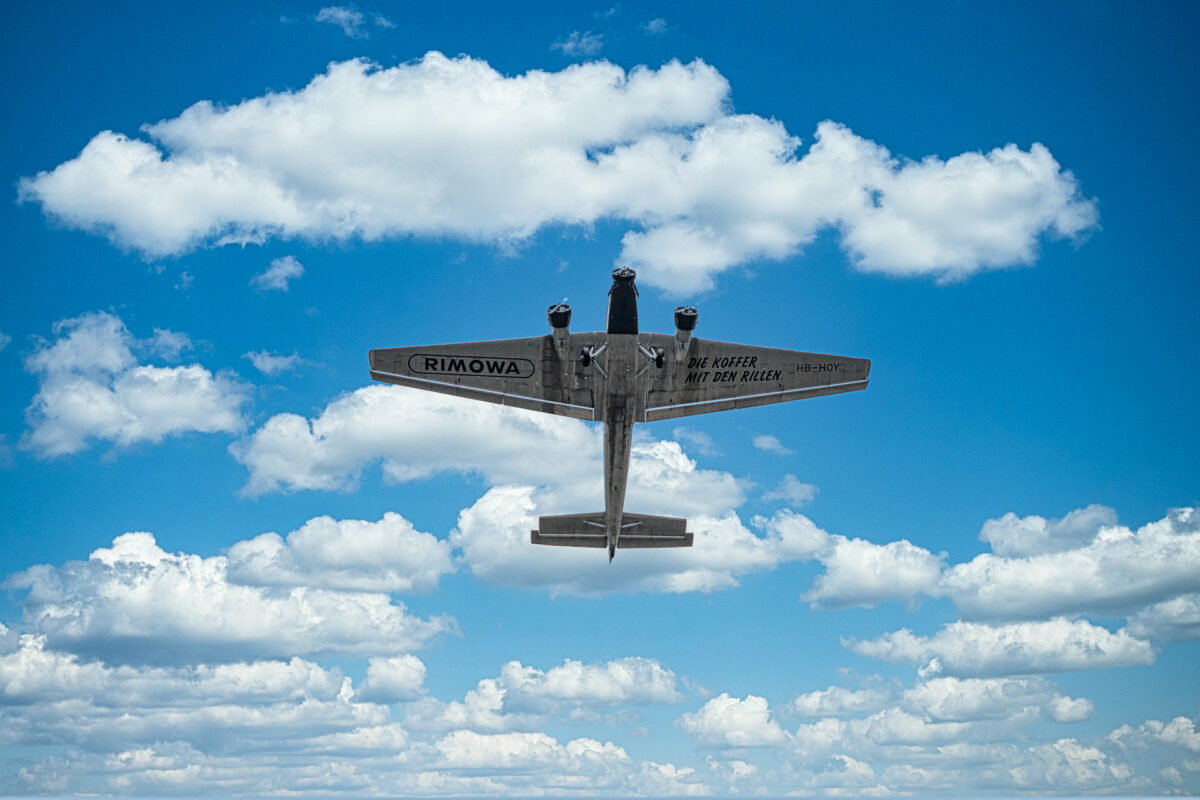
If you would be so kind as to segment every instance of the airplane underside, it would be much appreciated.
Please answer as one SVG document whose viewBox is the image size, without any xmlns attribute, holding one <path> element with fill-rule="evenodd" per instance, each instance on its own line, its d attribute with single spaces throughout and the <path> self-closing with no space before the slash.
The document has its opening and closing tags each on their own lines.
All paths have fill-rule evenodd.
<svg viewBox="0 0 1200 800">
<path fill-rule="evenodd" d="M 530 536 L 533 544 L 608 549 L 610 562 L 618 548 L 690 547 L 694 544 L 685 519 L 624 512 L 634 424 L 866 389 L 871 362 L 865 359 L 736 344 L 692 337 L 699 313 L 689 306 L 675 309 L 675 335 L 641 332 L 638 324 L 636 274 L 629 268 L 613 270 L 606 331 L 573 334 L 569 329 L 571 310 L 564 302 L 548 308 L 551 335 L 515 339 L 371 350 L 371 378 L 393 384 L 604 424 L 604 510 L 591 513 L 542 516 Z"/>
</svg>

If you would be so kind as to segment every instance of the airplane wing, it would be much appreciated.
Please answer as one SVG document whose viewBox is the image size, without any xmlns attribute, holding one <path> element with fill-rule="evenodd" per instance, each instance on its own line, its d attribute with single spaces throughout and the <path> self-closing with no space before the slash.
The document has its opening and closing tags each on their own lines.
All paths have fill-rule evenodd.
<svg viewBox="0 0 1200 800">
<path fill-rule="evenodd" d="M 866 389 L 870 365 L 868 359 L 751 346 L 693 338 L 685 355 L 679 360 L 669 359 L 663 370 L 650 370 L 652 377 L 646 405 L 646 422 Z M 668 335 L 651 335 L 649 345 L 674 356 L 675 338 Z"/>
<path fill-rule="evenodd" d="M 594 419 L 594 402 L 591 388 L 573 388 L 572 372 L 577 367 L 560 359 L 551 336 L 547 336 L 478 342 L 370 350 L 371 377 L 375 380 L 494 403 L 589 420 Z"/>
</svg>

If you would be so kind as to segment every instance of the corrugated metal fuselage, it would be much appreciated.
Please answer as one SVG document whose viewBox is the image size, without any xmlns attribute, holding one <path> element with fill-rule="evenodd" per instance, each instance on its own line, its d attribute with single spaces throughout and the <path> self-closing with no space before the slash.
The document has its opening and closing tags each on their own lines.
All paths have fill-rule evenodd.
<svg viewBox="0 0 1200 800">
<path fill-rule="evenodd" d="M 645 387 L 638 392 L 639 362 L 647 358 L 639 351 L 638 340 L 637 292 L 630 269 L 630 277 L 626 280 L 614 274 L 614 282 L 609 294 L 606 353 L 607 368 L 601 378 L 602 384 L 595 393 L 597 404 L 596 415 L 604 424 L 604 461 L 605 525 L 610 561 L 619 543 L 631 454 L 634 421 L 645 417 Z"/>
</svg>

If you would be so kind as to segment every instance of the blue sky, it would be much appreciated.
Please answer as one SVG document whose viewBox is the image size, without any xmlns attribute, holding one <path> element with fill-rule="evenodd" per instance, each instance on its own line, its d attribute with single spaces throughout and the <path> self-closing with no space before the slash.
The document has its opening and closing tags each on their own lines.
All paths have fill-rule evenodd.
<svg viewBox="0 0 1200 800">
<path fill-rule="evenodd" d="M 618 4 L 66 4 L 5 7 L 3 166 L 0 379 L 0 792 L 34 794 L 738 795 L 1197 794 L 1200 790 L 1200 550 L 1196 214 L 1197 12 L 1183 4 L 718 4 L 626 2 Z M 601 329 L 611 267 L 638 268 L 643 330 L 669 332 L 676 304 L 700 308 L 699 337 L 872 358 L 866 392 L 638 427 L 628 508 L 689 517 L 696 545 L 688 551 L 563 552 L 527 544 L 534 518 L 601 506 L 596 426 L 370 384 L 368 348 L 544 334 L 544 307 L 568 297 L 575 330 Z"/>
</svg>

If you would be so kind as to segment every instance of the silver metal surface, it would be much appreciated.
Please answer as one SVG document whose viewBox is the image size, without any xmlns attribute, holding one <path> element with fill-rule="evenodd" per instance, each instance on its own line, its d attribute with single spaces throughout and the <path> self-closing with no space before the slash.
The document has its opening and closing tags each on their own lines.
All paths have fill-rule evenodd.
<svg viewBox="0 0 1200 800">
<path fill-rule="evenodd" d="M 531 532 L 532 543 L 590 547 L 608 547 L 610 562 L 617 548 L 692 546 L 692 535 L 685 530 L 686 520 L 626 513 L 624 507 L 634 424 L 866 389 L 871 362 L 866 359 L 744 345 L 694 338 L 689 331 L 677 330 L 675 335 L 644 333 L 570 332 L 563 326 L 544 336 L 502 340 L 370 350 L 370 371 L 375 380 L 504 405 L 604 423 L 604 512 L 539 518 L 539 530 Z M 616 270 L 610 295 L 609 330 L 636 330 L 636 291 L 630 271 Z"/>
</svg>

